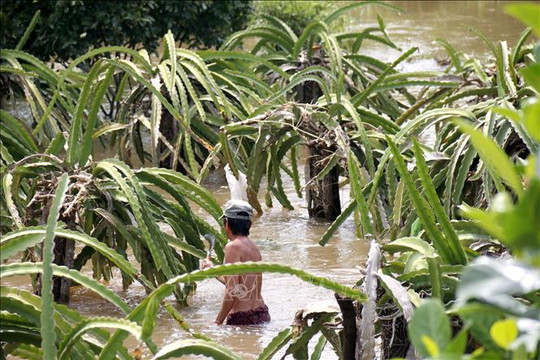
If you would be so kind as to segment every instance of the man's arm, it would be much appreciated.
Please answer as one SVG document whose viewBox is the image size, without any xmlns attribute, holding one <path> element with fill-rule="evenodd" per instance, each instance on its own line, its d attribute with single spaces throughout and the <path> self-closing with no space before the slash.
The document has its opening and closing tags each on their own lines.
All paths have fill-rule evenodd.
<svg viewBox="0 0 540 360">
<path fill-rule="evenodd" d="M 234 288 L 238 283 L 240 277 L 236 275 L 231 275 L 229 276 L 224 276 L 217 280 L 222 282 L 226 285 L 224 298 L 222 304 L 220 311 L 217 316 L 215 322 L 218 324 L 222 324 L 225 320 L 231 310 L 238 301 L 238 297 L 232 295 Z M 240 257 L 236 248 L 233 243 L 228 243 L 225 247 L 225 251 L 224 264 L 240 262 Z"/>
<path fill-rule="evenodd" d="M 235 276 L 228 276 L 228 281 L 226 285 L 225 293 L 224 297 L 220 311 L 217 316 L 215 322 L 216 324 L 220 325 L 224 322 L 228 315 L 231 310 L 238 301 L 238 297 L 235 297 L 231 295 L 235 285 Z"/>
<path fill-rule="evenodd" d="M 208 268 L 215 266 L 214 265 L 211 259 L 209 257 L 205 259 L 204 259 L 201 264 L 201 270 Z M 227 282 L 226 276 L 216 276 L 215 278 L 223 284 L 226 285 L 226 280 Z"/>
</svg>

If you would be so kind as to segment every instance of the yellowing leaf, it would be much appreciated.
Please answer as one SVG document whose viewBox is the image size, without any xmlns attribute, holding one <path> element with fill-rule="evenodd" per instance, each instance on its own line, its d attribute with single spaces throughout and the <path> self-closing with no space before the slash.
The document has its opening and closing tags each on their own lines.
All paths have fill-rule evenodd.
<svg viewBox="0 0 540 360">
<path fill-rule="evenodd" d="M 501 320 L 494 323 L 490 329 L 490 334 L 492 338 L 497 345 L 502 348 L 507 349 L 512 342 L 516 339 L 518 332 L 516 323 L 514 319 L 509 319 L 505 320 Z"/>
<path fill-rule="evenodd" d="M 422 337 L 421 335 L 421 340 L 431 356 L 435 358 L 439 357 L 440 353 L 439 347 L 438 347 L 436 342 L 428 336 L 424 335 Z"/>
<path fill-rule="evenodd" d="M 478 348 L 471 353 L 471 355 L 474 357 L 472 358 L 477 358 L 485 352 L 485 349 L 483 347 L 479 347 L 481 348 Z"/>
</svg>

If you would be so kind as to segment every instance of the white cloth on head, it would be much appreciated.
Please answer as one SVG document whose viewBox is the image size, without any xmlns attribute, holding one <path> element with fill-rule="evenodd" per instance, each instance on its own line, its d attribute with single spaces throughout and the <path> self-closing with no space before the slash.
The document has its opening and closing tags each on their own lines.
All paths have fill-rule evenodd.
<svg viewBox="0 0 540 360">
<path fill-rule="evenodd" d="M 224 169 L 225 169 L 225 173 L 230 192 L 230 200 L 240 200 L 247 201 L 247 179 L 245 174 L 239 171 L 238 170 L 239 179 L 236 178 L 230 168 L 229 164 L 227 164 Z"/>
</svg>

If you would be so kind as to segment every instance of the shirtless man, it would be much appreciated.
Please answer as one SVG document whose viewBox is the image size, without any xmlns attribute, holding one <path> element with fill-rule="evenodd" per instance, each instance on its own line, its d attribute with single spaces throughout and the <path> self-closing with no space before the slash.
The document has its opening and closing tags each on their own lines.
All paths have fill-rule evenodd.
<svg viewBox="0 0 540 360">
<path fill-rule="evenodd" d="M 248 325 L 265 323 L 270 321 L 270 315 L 261 295 L 262 276 L 259 272 L 219 277 L 217 279 L 226 285 L 226 289 L 221 309 L 215 321 L 218 324 L 222 324 L 226 320 L 226 325 Z M 226 204 L 222 218 L 224 222 L 224 227 L 229 241 L 225 247 L 224 264 L 251 261 L 260 261 L 261 257 L 259 249 L 253 241 L 248 238 L 252 222 L 253 209 L 247 202 L 239 200 L 231 200 Z M 212 266 L 212 261 L 206 260 L 201 264 L 203 269 Z"/>
</svg>

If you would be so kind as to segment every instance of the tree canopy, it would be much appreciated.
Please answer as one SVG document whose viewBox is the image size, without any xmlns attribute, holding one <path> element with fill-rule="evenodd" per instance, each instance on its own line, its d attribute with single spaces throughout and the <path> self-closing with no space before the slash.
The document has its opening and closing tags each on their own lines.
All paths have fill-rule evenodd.
<svg viewBox="0 0 540 360">
<path fill-rule="evenodd" d="M 162 35 L 170 29 L 178 40 L 190 47 L 210 47 L 220 45 L 228 35 L 244 27 L 252 10 L 251 1 L 213 0 L 196 1 L 136 0 L 124 2 L 76 0 L 72 1 L 52 0 L 54 1 L 13 0 L 3 2 L 0 11 L 0 48 L 14 48 L 22 37 L 36 11 L 40 10 L 40 17 L 25 46 L 36 56 L 48 60 L 51 56 L 59 60 L 68 60 L 84 53 L 91 47 L 106 45 L 122 45 L 133 47 L 139 44 L 149 51 L 155 50 Z"/>
</svg>

